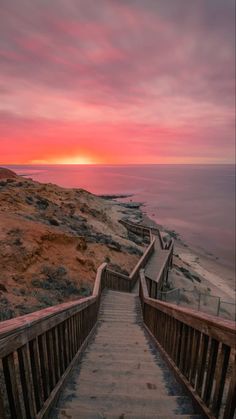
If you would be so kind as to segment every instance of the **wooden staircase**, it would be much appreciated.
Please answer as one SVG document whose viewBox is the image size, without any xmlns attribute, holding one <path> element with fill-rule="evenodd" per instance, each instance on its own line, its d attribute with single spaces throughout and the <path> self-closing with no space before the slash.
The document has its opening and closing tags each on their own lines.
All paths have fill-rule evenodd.
<svg viewBox="0 0 236 419">
<path fill-rule="evenodd" d="M 158 300 L 156 295 L 168 279 L 168 272 L 172 265 L 173 241 L 165 244 L 158 230 L 122 221 L 127 229 L 149 240 L 149 245 L 129 276 L 113 271 L 104 263 L 98 268 L 92 295 L 76 301 L 72 301 L 0 323 L 0 419 L 44 419 L 50 417 L 64 419 L 112 418 L 127 419 L 184 418 L 235 419 L 236 403 L 236 323 Z"/>
<path fill-rule="evenodd" d="M 75 368 L 62 394 L 56 407 L 52 412 L 50 418 L 69 418 L 73 419 L 82 418 L 86 419 L 101 418 L 172 418 L 176 417 L 187 418 L 200 418 L 192 401 L 183 388 L 177 381 L 163 360 L 159 352 L 155 349 L 143 328 L 140 302 L 138 295 L 108 290 L 104 292 L 99 312 L 97 329 L 79 364 Z"/>
</svg>

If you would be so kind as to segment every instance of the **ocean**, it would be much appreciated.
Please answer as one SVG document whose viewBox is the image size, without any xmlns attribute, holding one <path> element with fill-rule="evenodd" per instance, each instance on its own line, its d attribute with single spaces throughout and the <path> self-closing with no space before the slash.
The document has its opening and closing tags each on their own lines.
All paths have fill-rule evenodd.
<svg viewBox="0 0 236 419">
<path fill-rule="evenodd" d="M 18 166 L 6 166 L 19 174 L 28 176 L 37 181 L 54 183 L 64 187 L 83 188 L 95 194 L 133 194 L 128 200 L 143 202 L 145 212 L 158 223 L 169 229 L 177 231 L 185 242 L 191 246 L 215 256 L 223 263 L 232 268 L 234 264 L 235 242 L 235 169 L 233 165 L 119 165 L 112 166 L 108 165 L 32 165 Z"/>
</svg>

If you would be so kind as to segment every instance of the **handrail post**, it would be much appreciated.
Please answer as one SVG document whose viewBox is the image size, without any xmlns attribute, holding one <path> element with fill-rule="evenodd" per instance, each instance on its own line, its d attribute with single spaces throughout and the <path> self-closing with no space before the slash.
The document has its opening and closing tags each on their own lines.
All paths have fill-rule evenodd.
<svg viewBox="0 0 236 419">
<path fill-rule="evenodd" d="M 217 311 L 217 315 L 216 313 L 217 317 L 219 317 L 220 309 L 221 301 L 221 297 L 219 297 L 218 300 Z"/>
<path fill-rule="evenodd" d="M 181 304 L 180 303 L 180 289 L 178 289 L 177 298 L 177 305 Z"/>
<path fill-rule="evenodd" d="M 200 311 L 201 295 L 201 292 L 199 292 L 198 305 L 198 311 Z"/>
</svg>

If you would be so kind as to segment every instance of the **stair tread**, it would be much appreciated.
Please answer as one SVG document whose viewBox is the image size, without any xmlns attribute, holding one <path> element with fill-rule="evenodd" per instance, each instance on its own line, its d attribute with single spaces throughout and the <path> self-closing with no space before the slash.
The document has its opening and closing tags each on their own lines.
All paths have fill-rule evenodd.
<svg viewBox="0 0 236 419">
<path fill-rule="evenodd" d="M 101 412 L 94 410 L 90 408 L 84 408 L 80 407 L 79 409 L 68 408 L 58 409 L 54 409 L 54 414 L 53 419 L 78 419 L 78 414 L 84 419 L 173 419 L 173 414 L 169 415 L 163 414 L 160 415 L 156 413 L 154 418 L 153 413 L 149 414 L 134 414 L 136 415 L 130 414 L 120 415 L 116 413 L 108 413 L 104 416 Z M 201 415 L 194 414 L 190 415 L 178 415 L 178 414 L 174 416 L 177 419 L 204 419 Z"/>
<path fill-rule="evenodd" d="M 152 397 L 157 398 L 169 396 L 185 396 L 184 389 L 176 382 L 170 383 L 167 388 L 164 377 L 158 376 L 140 376 L 138 382 L 136 376 L 119 375 L 115 376 L 109 376 L 99 375 L 91 373 L 92 374 L 81 374 L 78 380 L 74 383 L 76 386 L 76 394 L 85 395 L 93 395 L 102 396 L 115 394 L 116 396 L 129 394 L 129 397 L 133 396 Z M 69 388 L 64 394 L 71 394 L 71 389 Z"/>
<path fill-rule="evenodd" d="M 102 296 L 97 328 L 79 363 L 74 367 L 69 379 L 62 392 L 57 404 L 56 413 L 59 419 L 76 418 L 93 419 L 97 418 L 116 419 L 170 419 L 175 417 L 189 419 L 200 419 L 192 402 L 169 368 L 164 362 L 158 350 L 152 346 L 142 326 L 142 317 L 139 300 L 137 295 L 108 290 Z"/>
<path fill-rule="evenodd" d="M 119 361 L 111 360 L 105 360 L 94 358 L 94 360 L 90 359 L 88 363 L 88 360 L 83 358 L 81 360 L 81 365 L 82 365 L 86 364 L 88 368 L 89 368 L 96 365 L 98 369 L 99 368 L 119 370 L 119 369 L 128 371 L 131 370 L 147 370 L 151 369 L 154 371 L 159 371 L 160 367 L 155 363 L 151 361 L 129 360 L 117 360 Z"/>
<path fill-rule="evenodd" d="M 71 407 L 79 409 L 81 407 L 85 407 L 89 406 L 98 408 L 102 413 L 109 412 L 113 410 L 119 414 L 149 413 L 158 411 L 158 413 L 181 414 L 192 414 L 196 412 L 192 403 L 188 397 L 184 396 L 169 396 L 165 397 L 161 396 L 160 398 L 152 396 L 138 397 L 130 397 L 127 395 L 113 394 L 107 394 L 103 395 L 95 392 L 91 395 L 87 396 L 83 394 L 76 394 L 72 398 L 70 393 L 67 399 L 63 400 L 64 408 Z"/>
</svg>

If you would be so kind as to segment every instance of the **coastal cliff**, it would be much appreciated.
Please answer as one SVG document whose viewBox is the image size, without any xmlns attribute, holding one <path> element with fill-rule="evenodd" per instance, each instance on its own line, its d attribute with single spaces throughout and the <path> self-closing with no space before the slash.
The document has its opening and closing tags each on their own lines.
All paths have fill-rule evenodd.
<svg viewBox="0 0 236 419">
<path fill-rule="evenodd" d="M 111 201 L 105 200 L 81 189 L 67 189 L 51 184 L 42 184 L 20 176 L 9 170 L 0 168 L 0 321 L 56 304 L 90 294 L 96 274 L 97 267 L 103 262 L 107 262 L 112 267 L 125 273 L 130 272 L 137 262 L 143 250 L 143 244 L 140 239 L 136 243 L 129 238 L 126 230 L 118 221 L 131 210 Z"/>
</svg>

